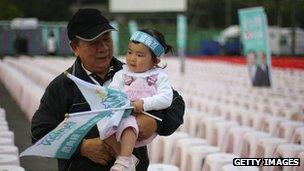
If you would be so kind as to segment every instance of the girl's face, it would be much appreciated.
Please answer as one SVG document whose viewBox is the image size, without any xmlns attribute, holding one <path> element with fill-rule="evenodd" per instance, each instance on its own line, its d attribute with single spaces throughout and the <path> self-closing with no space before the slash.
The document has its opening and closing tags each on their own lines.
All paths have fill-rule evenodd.
<svg viewBox="0 0 304 171">
<path fill-rule="evenodd" d="M 157 64 L 156 60 L 154 60 L 149 49 L 143 44 L 141 43 L 137 43 L 130 42 L 128 46 L 128 49 L 126 57 L 126 62 L 128 67 L 130 71 L 137 73 L 141 73 L 151 69 L 152 68 Z"/>
</svg>

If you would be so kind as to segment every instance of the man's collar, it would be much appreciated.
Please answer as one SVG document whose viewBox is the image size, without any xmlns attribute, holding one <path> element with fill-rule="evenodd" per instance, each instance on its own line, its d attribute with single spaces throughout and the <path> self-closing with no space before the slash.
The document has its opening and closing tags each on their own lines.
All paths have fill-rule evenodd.
<svg viewBox="0 0 304 171">
<path fill-rule="evenodd" d="M 81 63 L 82 68 L 83 68 L 87 75 L 89 75 L 93 73 L 91 72 L 85 68 L 83 64 Z"/>
<path fill-rule="evenodd" d="M 94 83 L 87 74 L 84 68 L 85 67 L 82 67 L 80 59 L 77 57 L 74 63 L 67 71 L 73 75 L 85 81 L 92 83 Z"/>
<path fill-rule="evenodd" d="M 111 62 L 111 64 L 109 65 L 111 65 L 108 70 L 107 74 L 104 76 L 107 77 L 108 75 L 112 75 L 111 74 L 114 70 L 113 62 Z M 83 68 L 87 75 L 96 75 L 98 74 L 93 73 L 87 69 L 85 67 L 82 62 L 81 64 L 82 68 Z"/>
</svg>

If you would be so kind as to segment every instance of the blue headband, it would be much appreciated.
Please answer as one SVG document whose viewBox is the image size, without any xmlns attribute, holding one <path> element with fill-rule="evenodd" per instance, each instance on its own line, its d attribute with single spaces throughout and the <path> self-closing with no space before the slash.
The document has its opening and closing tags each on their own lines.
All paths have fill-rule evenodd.
<svg viewBox="0 0 304 171">
<path fill-rule="evenodd" d="M 157 57 L 159 57 L 165 53 L 164 47 L 153 37 L 150 35 L 144 32 L 140 31 L 135 31 L 137 32 L 134 32 L 130 39 L 132 41 L 137 41 L 144 44 L 145 45 L 150 49 L 151 49 L 156 56 Z"/>
</svg>

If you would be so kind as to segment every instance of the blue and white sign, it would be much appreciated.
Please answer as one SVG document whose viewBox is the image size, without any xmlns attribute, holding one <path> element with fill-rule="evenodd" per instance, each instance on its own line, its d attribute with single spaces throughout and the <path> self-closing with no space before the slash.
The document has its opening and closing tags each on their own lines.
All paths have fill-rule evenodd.
<svg viewBox="0 0 304 171">
<path fill-rule="evenodd" d="M 77 148 L 82 139 L 93 126 L 97 124 L 100 135 L 102 139 L 105 136 L 109 129 L 112 129 L 118 126 L 122 117 L 127 116 L 131 114 L 131 110 L 125 110 L 127 109 L 131 109 L 130 102 L 125 94 L 122 92 L 107 88 L 97 85 L 89 83 L 79 79 L 73 75 L 67 74 L 67 76 L 74 81 L 84 96 L 86 100 L 89 104 L 92 111 L 82 112 L 76 113 L 72 113 L 60 124 L 53 130 L 33 145 L 20 154 L 20 157 L 25 156 L 41 156 L 54 158 L 69 159 Z"/>
<path fill-rule="evenodd" d="M 249 70 L 249 73 L 253 86 L 265 86 L 270 87 L 270 82 L 271 60 L 271 53 L 269 43 L 268 27 L 267 18 L 263 7 L 256 7 L 243 9 L 238 10 L 240 27 L 241 35 L 241 39 L 243 47 L 243 52 L 246 56 Z"/>
</svg>

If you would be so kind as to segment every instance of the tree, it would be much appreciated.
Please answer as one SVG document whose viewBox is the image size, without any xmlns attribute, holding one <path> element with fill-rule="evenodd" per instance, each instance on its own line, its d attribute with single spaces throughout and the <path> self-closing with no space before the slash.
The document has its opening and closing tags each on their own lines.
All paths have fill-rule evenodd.
<svg viewBox="0 0 304 171">
<path fill-rule="evenodd" d="M 69 19 L 71 15 L 69 8 L 71 2 L 66 0 L 55 1 L 49 0 L 11 0 L 12 3 L 20 9 L 23 13 L 23 17 L 35 17 L 42 21 L 65 21 Z"/>
<path fill-rule="evenodd" d="M 7 0 L 0 0 L 0 20 L 10 20 L 16 17 L 22 17 L 23 15 L 22 11 L 15 5 L 11 3 Z"/>
</svg>

